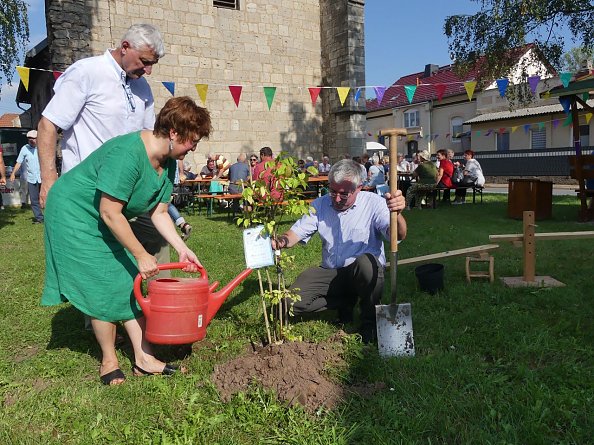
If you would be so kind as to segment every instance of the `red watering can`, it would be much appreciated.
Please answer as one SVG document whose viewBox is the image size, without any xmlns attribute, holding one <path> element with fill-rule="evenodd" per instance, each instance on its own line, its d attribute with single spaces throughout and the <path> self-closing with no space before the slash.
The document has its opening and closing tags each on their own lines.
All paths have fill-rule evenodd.
<svg viewBox="0 0 594 445">
<path fill-rule="evenodd" d="M 147 287 L 147 296 L 142 295 L 141 286 L 142 278 L 140 274 L 134 279 L 134 294 L 146 318 L 146 328 L 145 333 L 147 341 L 157 344 L 189 344 L 203 339 L 206 334 L 206 328 L 232 290 L 251 273 L 253 269 L 247 269 L 242 272 L 218 292 L 213 292 L 218 285 L 219 281 L 213 282 L 209 287 L 207 274 L 205 268 L 199 268 L 201 278 L 160 278 L 149 281 Z M 188 263 L 170 263 L 158 265 L 159 270 L 183 269 Z"/>
</svg>

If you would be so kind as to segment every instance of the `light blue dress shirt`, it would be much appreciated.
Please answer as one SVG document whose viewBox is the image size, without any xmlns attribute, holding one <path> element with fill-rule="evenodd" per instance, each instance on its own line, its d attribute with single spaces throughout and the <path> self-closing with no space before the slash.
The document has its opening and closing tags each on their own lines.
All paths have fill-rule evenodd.
<svg viewBox="0 0 594 445">
<path fill-rule="evenodd" d="M 16 162 L 21 164 L 26 163 L 25 173 L 21 169 L 21 175 L 25 175 L 27 182 L 33 184 L 37 183 L 41 183 L 40 167 L 37 148 L 26 144 L 21 149 L 17 158 Z"/>
<path fill-rule="evenodd" d="M 317 231 L 322 240 L 322 260 L 321 267 L 325 268 L 334 269 L 348 266 L 355 261 L 358 256 L 367 253 L 374 255 L 382 265 L 386 263 L 383 240 L 389 240 L 390 215 L 385 199 L 374 193 L 360 191 L 353 206 L 343 211 L 334 210 L 330 196 L 326 195 L 316 199 L 311 204 L 315 211 L 304 216 L 293 225 L 291 229 L 303 242 L 307 242 Z"/>
</svg>

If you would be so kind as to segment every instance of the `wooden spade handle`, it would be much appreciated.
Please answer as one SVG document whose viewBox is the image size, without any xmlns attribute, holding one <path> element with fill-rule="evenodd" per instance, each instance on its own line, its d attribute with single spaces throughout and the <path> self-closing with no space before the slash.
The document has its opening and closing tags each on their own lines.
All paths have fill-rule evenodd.
<svg viewBox="0 0 594 445">
<path fill-rule="evenodd" d="M 389 153 L 390 159 L 389 182 L 391 196 L 395 196 L 398 186 L 397 161 L 398 160 L 396 142 L 396 136 L 391 136 L 390 141 Z M 398 222 L 397 224 L 398 214 L 395 212 L 390 212 L 390 251 L 393 253 L 398 251 Z"/>
</svg>

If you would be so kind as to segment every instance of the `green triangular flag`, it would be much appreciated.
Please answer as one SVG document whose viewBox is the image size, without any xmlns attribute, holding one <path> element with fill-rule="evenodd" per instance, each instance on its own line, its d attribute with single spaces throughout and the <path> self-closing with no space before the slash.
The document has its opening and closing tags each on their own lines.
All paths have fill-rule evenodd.
<svg viewBox="0 0 594 445">
<path fill-rule="evenodd" d="M 415 85 L 405 85 L 404 87 L 406 95 L 408 99 L 409 103 L 413 103 L 412 102 L 417 86 Z"/>
<path fill-rule="evenodd" d="M 263 87 L 268 106 L 269 111 L 270 110 L 273 102 L 276 90 L 276 87 Z"/>
</svg>

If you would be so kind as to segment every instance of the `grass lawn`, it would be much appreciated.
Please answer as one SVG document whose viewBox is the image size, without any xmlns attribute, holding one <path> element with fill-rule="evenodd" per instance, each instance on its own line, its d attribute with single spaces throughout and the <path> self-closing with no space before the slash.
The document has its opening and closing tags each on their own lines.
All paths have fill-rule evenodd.
<svg viewBox="0 0 594 445">
<path fill-rule="evenodd" d="M 399 267 L 399 300 L 412 303 L 416 349 L 416 358 L 380 360 L 376 349 L 352 342 L 347 369 L 330 373 L 349 382 L 383 382 L 387 387 L 368 398 L 351 394 L 337 409 L 310 415 L 299 407 L 286 407 L 270 392 L 257 388 L 223 403 L 209 377 L 214 367 L 244 352 L 250 340 L 257 342 L 264 334 L 256 274 L 252 274 L 227 300 L 208 328 L 208 336 L 184 361 L 191 373 L 170 378 L 134 378 L 130 370 L 131 352 L 126 345 L 119 351 L 122 368 L 129 378 L 120 387 L 105 387 L 98 382 L 98 347 L 92 335 L 83 330 L 83 316 L 69 305 L 47 308 L 38 306 L 44 278 L 43 226 L 31 224 L 30 210 L 0 211 L 0 405 L 0 444 L 124 443 L 129 444 L 395 444 L 399 443 L 586 444 L 594 441 L 594 308 L 592 297 L 594 240 L 537 242 L 537 275 L 550 275 L 568 286 L 548 289 L 508 289 L 500 283 L 499 276 L 522 276 L 522 250 L 506 244 L 494 252 L 496 283 L 464 280 L 464 257 L 445 259 L 445 290 L 435 297 L 418 291 L 413 265 Z M 410 235 L 399 247 L 399 257 L 406 258 L 489 243 L 488 234 L 522 233 L 522 222 L 506 218 L 506 195 L 485 195 L 483 203 L 406 212 Z M 245 267 L 240 233 L 223 212 L 208 218 L 199 215 L 187 217 L 194 228 L 189 243 L 205 266 L 211 279 L 226 283 Z M 594 225 L 576 223 L 578 206 L 575 197 L 554 197 L 553 220 L 538 221 L 537 232 L 594 230 Z M 319 319 L 297 322 L 294 330 L 309 341 L 323 341 L 339 329 L 330 323 L 333 314 L 322 314 Z M 293 248 L 298 267 L 287 274 L 289 284 L 303 267 L 319 264 L 321 244 L 317 237 L 306 246 Z M 389 284 L 383 299 L 389 301 Z"/>
</svg>

